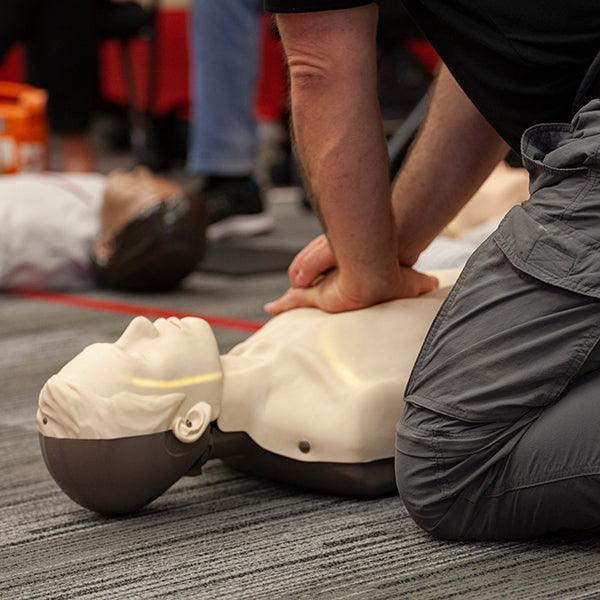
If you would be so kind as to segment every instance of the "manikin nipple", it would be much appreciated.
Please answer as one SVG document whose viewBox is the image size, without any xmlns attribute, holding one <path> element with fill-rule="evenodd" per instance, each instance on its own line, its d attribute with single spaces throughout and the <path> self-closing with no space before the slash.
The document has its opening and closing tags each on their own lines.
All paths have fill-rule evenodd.
<svg viewBox="0 0 600 600">
<path fill-rule="evenodd" d="M 177 416 L 173 421 L 171 427 L 173 433 L 182 443 L 192 443 L 199 439 L 208 427 L 211 421 L 211 406 L 205 402 L 198 402 L 190 408 L 184 416 Z"/>
</svg>

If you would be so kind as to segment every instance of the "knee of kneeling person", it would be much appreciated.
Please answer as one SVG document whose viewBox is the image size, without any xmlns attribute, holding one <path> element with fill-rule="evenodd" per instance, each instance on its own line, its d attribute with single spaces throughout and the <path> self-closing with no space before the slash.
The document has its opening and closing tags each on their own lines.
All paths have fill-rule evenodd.
<svg viewBox="0 0 600 600">
<path fill-rule="evenodd" d="M 397 428 L 395 462 L 396 482 L 399 494 L 408 512 L 417 525 L 436 538 L 455 540 L 467 540 L 471 511 L 469 505 L 461 502 L 449 487 L 448 477 L 451 466 L 441 458 L 431 430 L 427 428 L 428 422 L 437 419 L 437 415 L 426 410 L 410 406 Z M 423 429 L 411 425 L 426 425 Z"/>
<path fill-rule="evenodd" d="M 461 511 L 456 499 L 445 495 L 437 480 L 432 477 L 432 473 L 437 470 L 437 465 L 421 458 L 409 457 L 397 451 L 395 460 L 396 476 L 396 481 L 400 497 L 413 521 L 422 529 L 435 538 L 456 541 L 466 541 L 471 539 L 469 532 L 470 515 L 467 507 Z"/>
<path fill-rule="evenodd" d="M 435 479 L 436 466 L 433 461 L 421 456 L 409 455 L 397 450 L 395 460 L 395 471 L 397 488 L 401 499 L 408 512 L 417 525 L 426 531 L 433 534 L 440 517 L 438 506 L 439 500 L 439 486 Z"/>
</svg>

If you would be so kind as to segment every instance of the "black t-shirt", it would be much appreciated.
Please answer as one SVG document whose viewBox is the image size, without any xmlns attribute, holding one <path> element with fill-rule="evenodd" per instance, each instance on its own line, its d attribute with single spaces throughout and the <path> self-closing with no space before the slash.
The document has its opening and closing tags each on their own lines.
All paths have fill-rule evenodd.
<svg viewBox="0 0 600 600">
<path fill-rule="evenodd" d="M 573 113 L 573 103 L 584 76 L 600 50 L 600 0 L 453 0 L 404 0 L 405 6 L 475 105 L 511 146 L 518 151 L 521 135 L 526 128 L 536 123 L 569 121 Z M 266 9 L 275 12 L 306 12 L 355 7 L 371 2 L 352 0 L 265 0 Z"/>
<path fill-rule="evenodd" d="M 303 1 L 289 0 L 266 0 L 264 1 L 266 11 L 283 13 L 304 12 L 313 12 L 339 9 L 352 8 L 373 3 L 373 0 L 307 0 Z"/>
</svg>

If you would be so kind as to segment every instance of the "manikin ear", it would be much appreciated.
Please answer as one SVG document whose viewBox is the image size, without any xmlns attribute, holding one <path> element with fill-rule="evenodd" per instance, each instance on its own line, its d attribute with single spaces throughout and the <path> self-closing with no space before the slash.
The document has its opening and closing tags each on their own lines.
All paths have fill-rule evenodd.
<svg viewBox="0 0 600 600">
<path fill-rule="evenodd" d="M 205 402 L 198 402 L 190 408 L 184 416 L 176 416 L 171 425 L 172 432 L 181 442 L 188 443 L 194 442 L 200 438 L 209 425 L 211 420 L 211 406 Z"/>
</svg>

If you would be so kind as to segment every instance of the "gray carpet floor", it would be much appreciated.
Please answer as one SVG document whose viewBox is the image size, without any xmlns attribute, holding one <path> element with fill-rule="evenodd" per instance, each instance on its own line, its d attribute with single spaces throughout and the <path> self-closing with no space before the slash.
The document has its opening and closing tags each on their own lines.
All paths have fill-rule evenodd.
<svg viewBox="0 0 600 600">
<path fill-rule="evenodd" d="M 217 461 L 208 464 L 200 478 L 186 478 L 136 517 L 117 519 L 101 518 L 75 505 L 58 489 L 46 471 L 38 447 L 34 418 L 38 391 L 46 379 L 82 348 L 93 341 L 115 340 L 129 320 L 130 316 L 4 296 L 0 302 L 0 599 L 95 598 L 269 598 L 469 599 L 600 598 L 600 539 L 567 536 L 526 543 L 457 544 L 433 540 L 413 524 L 397 497 L 363 501 L 312 494 L 237 473 Z M 285 289 L 285 274 L 231 278 L 197 273 L 177 292 L 147 298 L 97 292 L 86 294 L 91 297 L 262 321 L 261 304 Z M 279 247 L 299 245 L 317 230 L 313 219 L 284 204 L 278 208 L 278 233 L 255 243 Z M 240 331 L 218 327 L 216 333 L 223 352 L 247 336 Z"/>
</svg>

